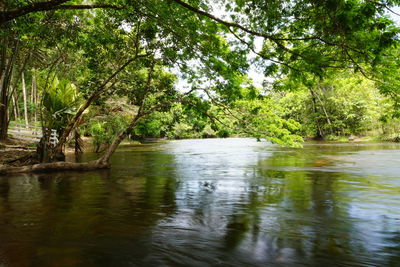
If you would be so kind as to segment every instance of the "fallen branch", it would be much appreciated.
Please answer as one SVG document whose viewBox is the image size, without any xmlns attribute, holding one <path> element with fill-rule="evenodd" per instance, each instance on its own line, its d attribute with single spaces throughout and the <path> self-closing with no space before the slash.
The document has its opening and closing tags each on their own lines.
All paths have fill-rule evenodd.
<svg viewBox="0 0 400 267">
<path fill-rule="evenodd" d="M 25 166 L 17 167 L 0 166 L 0 175 L 11 174 L 23 173 L 48 172 L 71 171 L 82 171 L 95 170 L 100 169 L 109 168 L 109 165 L 104 163 L 95 161 L 80 163 L 66 162 L 44 163 Z"/>
</svg>

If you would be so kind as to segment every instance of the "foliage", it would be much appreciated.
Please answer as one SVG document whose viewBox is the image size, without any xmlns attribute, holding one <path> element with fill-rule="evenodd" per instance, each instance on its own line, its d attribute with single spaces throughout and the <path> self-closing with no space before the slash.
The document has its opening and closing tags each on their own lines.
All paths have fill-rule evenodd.
<svg viewBox="0 0 400 267">
<path fill-rule="evenodd" d="M 241 132 L 243 132 L 248 136 L 253 136 L 259 139 L 264 138 L 274 143 L 287 146 L 297 147 L 301 146 L 300 143 L 304 140 L 297 134 L 300 124 L 292 119 L 282 119 L 276 111 L 275 107 L 273 107 L 268 99 L 255 99 L 257 100 L 246 101 L 242 100 L 235 103 L 235 117 L 238 117 L 237 126 Z"/>
<path fill-rule="evenodd" d="M 92 142 L 96 152 L 100 152 L 106 148 L 112 142 L 116 135 L 125 130 L 127 125 L 127 121 L 125 117 L 120 115 L 105 116 L 107 117 L 97 118 L 89 123 L 87 127 L 86 132 L 88 134 L 92 137 Z"/>
<path fill-rule="evenodd" d="M 134 131 L 134 136 L 141 139 L 148 138 L 161 138 L 166 136 L 169 127 L 170 127 L 173 120 L 171 112 L 154 112 L 145 119 L 140 122 L 137 126 Z"/>
<path fill-rule="evenodd" d="M 308 87 L 302 84 L 288 83 L 290 87 L 296 86 L 290 92 L 278 93 L 275 96 L 278 103 L 277 104 L 283 107 L 283 116 L 286 118 L 292 118 L 301 123 L 301 132 L 303 136 L 314 136 L 325 137 L 329 135 L 340 135 L 344 136 L 366 134 L 367 132 L 380 127 L 382 120 L 382 116 L 386 117 L 388 106 L 383 104 L 389 100 L 380 95 L 378 90 L 373 82 L 358 75 L 354 75 L 347 73 L 337 73 L 328 78 L 318 82 L 310 83 Z"/>
<path fill-rule="evenodd" d="M 110 98 L 106 101 L 93 106 L 83 117 L 81 129 L 84 135 L 92 137 L 92 143 L 96 152 L 100 152 L 110 145 L 117 135 L 124 132 L 129 122 L 137 111 L 137 107 L 130 105 L 127 98 L 123 98 L 116 96 Z"/>
<path fill-rule="evenodd" d="M 64 129 L 68 122 L 68 121 L 74 113 L 80 101 L 80 97 L 74 84 L 65 79 L 59 80 L 57 76 L 53 76 L 51 81 L 46 88 L 46 84 L 41 84 L 43 92 L 42 101 L 42 123 L 46 128 L 50 128 L 55 129 L 60 132 Z"/>
<path fill-rule="evenodd" d="M 216 135 L 208 118 L 188 107 L 186 107 L 180 103 L 178 103 L 171 106 L 168 110 L 164 111 L 155 112 L 145 119 L 141 121 L 135 129 L 134 136 L 141 138 L 161 138 L 166 137 L 170 139 L 198 138 L 209 137 L 215 137 Z"/>
<path fill-rule="evenodd" d="M 375 76 L 378 80 L 377 87 L 382 94 L 389 97 L 392 101 L 393 108 L 388 112 L 395 117 L 400 118 L 400 84 L 398 78 L 400 74 L 400 68 L 399 51 L 398 47 L 396 47 L 387 50 L 385 55 L 379 58 L 379 63 L 374 68 L 374 72 Z"/>
</svg>

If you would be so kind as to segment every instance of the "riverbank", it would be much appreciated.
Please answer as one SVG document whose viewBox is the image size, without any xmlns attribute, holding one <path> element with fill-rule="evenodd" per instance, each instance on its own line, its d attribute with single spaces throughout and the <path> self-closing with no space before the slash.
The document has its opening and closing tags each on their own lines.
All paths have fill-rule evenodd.
<svg viewBox="0 0 400 267">
<path fill-rule="evenodd" d="M 36 144 L 11 138 L 10 138 L 0 143 L 0 165 L 11 166 L 16 166 L 16 167 L 29 165 L 38 163 L 35 156 L 36 148 Z M 361 143 L 368 142 L 400 142 L 400 137 L 398 136 L 375 137 L 367 136 L 328 136 L 322 140 L 317 140 L 314 138 L 304 138 L 305 142 L 310 141 L 315 142 L 315 141 L 339 143 L 352 143 L 357 142 Z M 148 142 L 163 141 L 168 140 L 164 138 L 148 138 L 141 141 L 130 140 L 126 140 L 121 143 L 121 145 L 135 145 Z M 82 148 L 84 152 L 95 151 L 91 137 L 83 137 Z M 65 150 L 65 154 L 69 155 L 73 155 L 75 151 L 73 146 L 66 146 Z"/>
<path fill-rule="evenodd" d="M 39 163 L 36 158 L 36 143 L 33 143 L 11 138 L 7 139 L 7 140 L 0 142 L 0 166 L 10 166 L 17 167 L 35 164 Z M 82 148 L 83 152 L 95 151 L 91 137 L 82 137 Z M 74 147 L 67 145 L 65 148 L 65 155 L 74 155 L 75 151 Z M 137 141 L 128 140 L 121 142 L 121 145 L 126 145 L 139 144 L 141 143 Z M 146 140 L 149 141 L 157 141 L 155 140 Z"/>
<path fill-rule="evenodd" d="M 33 164 L 38 163 L 34 159 L 34 155 L 36 151 L 36 147 L 35 144 L 11 138 L 4 141 L 0 142 L 0 165 L 15 166 L 21 166 Z"/>
<path fill-rule="evenodd" d="M 339 143 L 353 142 L 400 142 L 400 135 L 394 134 L 395 135 L 377 136 L 341 136 L 329 135 L 322 138 L 308 137 L 304 137 L 302 138 L 306 141 L 312 141 L 333 142 L 341 142 Z"/>
</svg>

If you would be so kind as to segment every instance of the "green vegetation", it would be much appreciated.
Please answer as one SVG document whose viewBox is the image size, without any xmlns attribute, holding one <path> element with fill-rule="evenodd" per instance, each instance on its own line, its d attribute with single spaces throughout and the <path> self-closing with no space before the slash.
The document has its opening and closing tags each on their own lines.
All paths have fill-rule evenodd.
<svg viewBox="0 0 400 267">
<path fill-rule="evenodd" d="M 373 81 L 367 79 L 361 75 L 355 75 L 354 73 L 342 72 L 323 80 L 316 82 L 310 82 L 310 86 L 304 86 L 304 84 L 294 84 L 287 80 L 278 86 L 279 92 L 275 94 L 275 100 L 278 106 L 282 107 L 282 116 L 285 118 L 291 118 L 297 121 L 301 124 L 301 128 L 300 135 L 312 138 L 322 138 L 328 140 L 344 140 L 339 137 L 364 136 L 387 139 L 390 135 L 394 137 L 399 134 L 398 128 L 396 127 L 398 120 L 395 113 L 396 109 L 392 99 L 381 94 Z"/>
<path fill-rule="evenodd" d="M 398 29 L 387 13 L 397 2 L 387 0 L 379 2 L 354 0 L 316 1 L 273 1 L 266 6 L 263 1 L 132 1 L 86 1 L 6 1 L 0 8 L 0 77 L 0 139 L 7 138 L 8 122 L 12 120 L 41 124 L 44 129 L 55 128 L 59 133 L 59 142 L 46 161 L 51 161 L 61 153 L 65 144 L 73 141 L 78 151 L 81 134 L 92 136 L 96 150 L 105 152 L 98 162 L 106 163 L 121 141 L 128 137 L 137 139 L 154 138 L 197 138 L 243 136 L 267 139 L 276 144 L 296 147 L 301 145 L 302 137 L 334 140 L 346 137 L 368 135 L 391 139 L 398 139 L 399 95 L 398 77 L 399 65 L 397 43 Z M 247 74 L 256 67 L 266 76 L 263 86 L 256 86 Z"/>
</svg>

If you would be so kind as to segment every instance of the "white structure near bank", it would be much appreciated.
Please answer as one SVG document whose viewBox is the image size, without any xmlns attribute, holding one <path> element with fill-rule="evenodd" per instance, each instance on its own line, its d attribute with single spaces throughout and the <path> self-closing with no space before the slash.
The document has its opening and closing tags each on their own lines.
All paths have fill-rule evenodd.
<svg viewBox="0 0 400 267">
<path fill-rule="evenodd" d="M 36 143 L 40 142 L 41 139 L 43 135 L 42 128 L 43 127 L 22 124 L 13 122 L 11 122 L 9 127 L 8 130 L 8 134 L 12 135 L 13 138 Z M 51 129 L 50 142 L 51 145 L 55 146 L 58 142 L 58 135 L 55 129 Z"/>
</svg>

